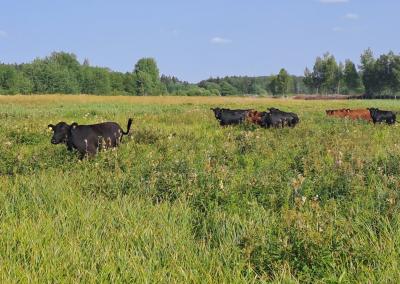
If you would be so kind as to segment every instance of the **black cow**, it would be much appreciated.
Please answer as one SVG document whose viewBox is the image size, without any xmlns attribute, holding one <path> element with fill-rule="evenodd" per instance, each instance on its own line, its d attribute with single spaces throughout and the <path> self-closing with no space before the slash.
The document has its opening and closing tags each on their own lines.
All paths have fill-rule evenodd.
<svg viewBox="0 0 400 284">
<path fill-rule="evenodd" d="M 374 124 L 377 123 L 385 122 L 390 125 L 395 123 L 396 121 L 396 115 L 394 112 L 390 111 L 379 110 L 378 108 L 368 108 L 368 109 L 370 112 L 371 117 Z"/>
<path fill-rule="evenodd" d="M 66 144 L 68 150 L 71 151 L 75 148 L 80 154 L 80 160 L 86 155 L 92 156 L 96 154 L 98 150 L 119 146 L 123 136 L 128 134 L 133 120 L 129 118 L 127 126 L 127 130 L 125 133 L 117 123 L 113 122 L 108 122 L 90 125 L 79 125 L 75 122 L 70 125 L 64 122 L 60 122 L 55 125 L 50 124 L 48 125 L 54 132 L 51 142 L 53 144 L 58 144 L 62 143 Z"/>
<path fill-rule="evenodd" d="M 263 127 L 269 128 L 272 127 L 277 128 L 282 127 L 283 129 L 286 119 L 286 117 L 279 113 L 269 112 L 263 112 L 262 120 L 260 125 Z"/>
<path fill-rule="evenodd" d="M 221 126 L 230 125 L 234 125 L 242 123 L 245 121 L 247 114 L 250 110 L 251 109 L 244 110 L 240 109 L 230 110 L 232 109 L 220 108 L 211 108 L 211 109 L 214 113 L 215 117 L 220 123 Z"/>
<path fill-rule="evenodd" d="M 290 112 L 285 112 L 280 110 L 276 108 L 268 108 L 271 114 L 279 114 L 282 118 L 282 127 L 286 124 L 290 127 L 294 127 L 299 121 L 297 114 Z"/>
</svg>

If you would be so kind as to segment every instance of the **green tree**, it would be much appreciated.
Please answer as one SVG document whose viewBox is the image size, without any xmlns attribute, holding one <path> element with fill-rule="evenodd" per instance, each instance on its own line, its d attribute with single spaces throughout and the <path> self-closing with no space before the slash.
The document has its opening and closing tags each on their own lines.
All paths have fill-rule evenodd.
<svg viewBox="0 0 400 284">
<path fill-rule="evenodd" d="M 125 92 L 124 84 L 125 76 L 123 73 L 117 72 L 109 72 L 110 80 L 110 85 L 111 89 L 114 94 L 120 94 Z"/>
<path fill-rule="evenodd" d="M 283 95 L 288 93 L 290 81 L 290 77 L 288 73 L 285 69 L 282 68 L 276 78 L 277 82 L 278 92 L 279 94 Z"/>
<path fill-rule="evenodd" d="M 362 80 L 367 96 L 374 96 L 372 95 L 376 93 L 381 89 L 380 82 L 380 81 L 378 77 L 378 73 L 376 71 L 376 61 L 374 57 L 373 53 L 371 49 L 368 49 L 364 51 L 364 52 L 361 56 L 361 63 L 360 67 L 362 74 Z"/>
<path fill-rule="evenodd" d="M 33 92 L 38 93 L 80 93 L 80 88 L 77 77 L 75 72 L 66 68 L 59 64 L 47 59 L 44 60 L 40 59 L 35 59 L 32 64 L 28 64 L 23 67 L 23 71 L 25 75 L 33 82 Z"/>
<path fill-rule="evenodd" d="M 312 76 L 312 80 L 313 86 L 317 93 L 319 94 L 321 90 L 322 85 L 324 81 L 324 63 L 321 57 L 317 57 L 313 68 Z"/>
<path fill-rule="evenodd" d="M 218 84 L 213 82 L 209 82 L 205 81 L 204 83 L 198 85 L 201 87 L 211 92 L 211 94 L 219 96 L 221 95 L 221 86 Z"/>
<path fill-rule="evenodd" d="M 358 72 L 357 72 L 355 64 L 350 60 L 346 60 L 345 63 L 343 74 L 343 82 L 345 86 L 349 92 L 357 92 L 360 90 L 361 86 L 361 80 Z"/>
<path fill-rule="evenodd" d="M 24 75 L 21 71 L 17 69 L 17 66 L 12 65 L 0 64 L 0 93 L 9 94 L 27 94 L 32 92 L 32 82 L 26 77 Z"/>
<path fill-rule="evenodd" d="M 142 58 L 136 63 L 134 71 L 135 91 L 136 95 L 159 95 L 165 92 L 165 88 L 161 83 L 159 75 L 159 70 L 157 66 L 156 61 L 152 58 Z"/>
<path fill-rule="evenodd" d="M 336 93 L 340 92 L 340 87 L 341 69 L 337 63 L 333 55 L 327 53 L 322 57 L 317 57 L 312 71 L 311 73 L 307 67 L 304 74 L 304 84 L 311 89 L 316 91 L 316 93 Z"/>
<path fill-rule="evenodd" d="M 273 78 L 270 83 L 269 88 L 271 92 L 274 96 L 279 95 L 283 96 L 283 95 L 287 94 L 289 89 L 290 83 L 290 77 L 286 70 L 282 68 L 277 76 L 273 77 Z"/>
<path fill-rule="evenodd" d="M 306 67 L 305 71 L 304 72 L 303 82 L 305 86 L 309 89 L 309 92 L 315 92 L 315 87 L 313 73 Z"/>
<path fill-rule="evenodd" d="M 227 82 L 225 81 L 224 81 L 220 84 L 221 88 L 221 96 L 231 96 L 238 95 L 239 93 L 237 89 Z"/>
<path fill-rule="evenodd" d="M 79 72 L 80 66 L 80 64 L 75 54 L 71 53 L 61 52 L 54 52 L 48 57 L 46 57 L 44 61 L 48 61 L 50 63 L 62 66 L 63 67 L 74 72 Z"/>
<path fill-rule="evenodd" d="M 81 72 L 81 82 L 80 82 L 82 89 L 82 93 L 89 94 L 103 95 L 111 93 L 110 74 L 107 69 L 96 67 L 82 67 Z"/>
<path fill-rule="evenodd" d="M 273 96 L 277 96 L 279 94 L 278 89 L 277 77 L 275 75 L 271 80 L 268 86 L 269 89 Z"/>
</svg>

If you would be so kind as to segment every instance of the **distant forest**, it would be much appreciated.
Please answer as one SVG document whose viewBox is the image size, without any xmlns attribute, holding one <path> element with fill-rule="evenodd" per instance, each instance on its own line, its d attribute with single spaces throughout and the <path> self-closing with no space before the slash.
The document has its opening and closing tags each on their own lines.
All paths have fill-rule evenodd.
<svg viewBox="0 0 400 284">
<path fill-rule="evenodd" d="M 321 57 L 317 57 L 312 68 L 305 67 L 304 76 L 292 76 L 285 69 L 281 69 L 277 75 L 253 77 L 245 76 L 232 76 L 220 78 L 210 78 L 195 84 L 182 81 L 173 76 L 160 75 L 156 61 L 152 58 L 142 58 L 135 65 L 132 71 L 124 73 L 113 71 L 108 68 L 91 66 L 87 58 L 80 64 L 75 54 L 63 52 L 53 52 L 50 56 L 35 59 L 32 63 L 14 64 L 0 64 L 0 94 L 6 95 L 19 94 L 51 94 L 55 93 L 72 94 L 117 95 L 145 96 L 150 95 L 214 96 L 262 95 L 285 96 L 297 94 L 364 94 L 368 97 L 387 96 L 395 96 L 400 94 L 400 56 L 390 52 L 375 58 L 371 50 L 367 49 L 361 56 L 359 68 L 350 60 L 338 63 L 333 55 L 326 53 Z"/>
</svg>

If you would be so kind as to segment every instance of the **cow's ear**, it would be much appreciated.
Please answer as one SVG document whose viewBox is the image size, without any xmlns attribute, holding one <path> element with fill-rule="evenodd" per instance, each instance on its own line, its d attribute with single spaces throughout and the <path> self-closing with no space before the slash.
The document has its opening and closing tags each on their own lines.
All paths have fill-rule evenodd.
<svg viewBox="0 0 400 284">
<path fill-rule="evenodd" d="M 74 122 L 69 126 L 73 129 L 74 129 L 79 125 L 75 122 Z"/>
<path fill-rule="evenodd" d="M 53 131 L 55 126 L 53 124 L 49 124 L 48 127 L 49 129 L 50 127 Z"/>
</svg>

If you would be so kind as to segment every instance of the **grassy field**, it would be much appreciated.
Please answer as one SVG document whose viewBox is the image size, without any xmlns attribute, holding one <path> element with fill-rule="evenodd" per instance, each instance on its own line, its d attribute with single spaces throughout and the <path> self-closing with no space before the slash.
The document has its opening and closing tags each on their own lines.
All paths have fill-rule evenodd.
<svg viewBox="0 0 400 284">
<path fill-rule="evenodd" d="M 400 130 L 398 126 L 374 125 L 360 121 L 356 122 L 325 117 L 324 109 L 376 106 L 400 111 L 400 101 L 309 101 L 238 98 L 47 96 L 46 96 L 12 96 L 0 98 L 0 283 L 16 282 L 45 283 L 75 282 L 176 283 L 307 282 L 318 283 L 400 283 L 400 237 L 399 210 L 400 160 Z M 134 119 L 132 133 L 117 150 L 102 152 L 97 157 L 79 162 L 77 154 L 70 154 L 63 145 L 50 145 L 51 132 L 46 125 L 62 121 L 88 124 L 103 121 L 117 121 L 125 130 L 128 116 Z M 265 109 L 272 106 L 299 113 L 301 123 L 294 129 L 262 129 L 249 125 L 221 128 L 208 108 L 212 106 Z"/>
</svg>

